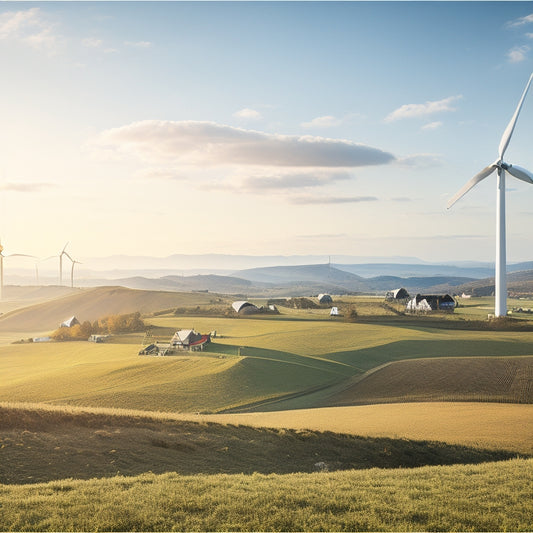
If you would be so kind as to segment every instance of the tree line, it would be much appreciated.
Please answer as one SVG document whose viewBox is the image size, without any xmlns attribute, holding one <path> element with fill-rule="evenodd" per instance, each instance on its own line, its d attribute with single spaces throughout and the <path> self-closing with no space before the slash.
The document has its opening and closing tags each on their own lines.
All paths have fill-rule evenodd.
<svg viewBox="0 0 533 533">
<path fill-rule="evenodd" d="M 61 327 L 54 331 L 50 336 L 56 341 L 88 339 L 92 334 L 111 334 L 126 333 L 144 331 L 145 325 L 139 312 L 134 313 L 110 315 L 99 319 L 93 322 L 88 321 L 69 327 Z"/>
</svg>

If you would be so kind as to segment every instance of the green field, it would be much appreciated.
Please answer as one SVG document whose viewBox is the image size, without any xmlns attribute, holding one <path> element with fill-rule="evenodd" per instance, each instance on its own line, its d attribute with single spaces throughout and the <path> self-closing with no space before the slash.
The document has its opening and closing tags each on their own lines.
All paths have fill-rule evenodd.
<svg viewBox="0 0 533 533">
<path fill-rule="evenodd" d="M 342 322 L 311 313 L 302 319 L 303 311 L 266 318 L 229 318 L 178 316 L 159 316 L 146 319 L 153 326 L 154 337 L 163 343 L 178 328 L 193 328 L 202 332 L 217 331 L 217 336 L 205 352 L 165 357 L 142 357 L 137 355 L 141 346 L 142 334 L 123 335 L 104 345 L 84 342 L 34 343 L 0 346 L 0 371 L 4 378 L 0 384 L 0 401 L 33 402 L 175 412 L 220 412 L 230 410 L 273 410 L 330 405 L 328 398 L 375 368 L 396 361 L 439 358 L 440 372 L 451 376 L 455 370 L 446 371 L 442 366 L 456 364 L 458 357 L 467 358 L 472 369 L 463 378 L 463 388 L 451 387 L 436 382 L 434 390 L 422 379 L 418 388 L 416 381 L 383 396 L 388 401 L 480 399 L 487 401 L 511 400 L 515 397 L 531 402 L 530 378 L 525 370 L 526 379 L 509 384 L 508 396 L 499 394 L 501 381 L 510 380 L 505 364 L 497 366 L 496 359 L 522 356 L 528 362 L 533 354 L 533 331 L 475 331 L 464 329 L 442 329 L 413 324 L 369 322 Z M 474 357 L 495 358 L 486 365 L 494 370 L 484 376 L 484 396 L 475 396 L 480 375 Z M 360 395 L 353 398 L 353 403 L 365 403 Z M 368 397 L 368 403 L 376 403 L 376 399 Z M 377 374 L 366 379 L 375 381 Z"/>
<path fill-rule="evenodd" d="M 189 310 L 180 315 L 150 311 L 145 317 L 156 341 L 166 342 L 178 328 L 218 333 L 206 351 L 163 357 L 138 356 L 144 334 L 121 334 L 102 344 L 82 342 L 6 344 L 18 332 L 7 329 L 8 320 L 0 321 L 3 343 L 0 347 L 0 412 L 0 523 L 5 530 L 355 530 L 531 530 L 531 504 L 527 498 L 532 460 L 507 458 L 531 454 L 533 332 L 514 324 L 527 324 L 528 317 L 500 328 L 485 327 L 487 299 L 471 301 L 452 316 L 404 317 L 384 307 L 378 299 L 347 297 L 345 304 L 357 308 L 357 319 L 330 318 L 327 309 L 297 310 L 280 307 L 280 315 L 230 318 L 194 306 L 195 295 L 179 296 Z M 9 321 L 26 316 L 19 328 L 35 322 L 42 307 L 9 315 Z M 83 300 L 85 308 L 93 313 L 113 295 L 106 289 L 94 303 Z M 119 291 L 121 309 L 128 309 L 141 295 Z M 312 473 L 321 462 L 335 472 Z M 150 306 L 155 310 L 158 295 L 150 292 Z M 52 310 L 59 317 L 60 306 L 55 299 Z M 214 296 L 202 294 L 202 307 Z"/>
</svg>

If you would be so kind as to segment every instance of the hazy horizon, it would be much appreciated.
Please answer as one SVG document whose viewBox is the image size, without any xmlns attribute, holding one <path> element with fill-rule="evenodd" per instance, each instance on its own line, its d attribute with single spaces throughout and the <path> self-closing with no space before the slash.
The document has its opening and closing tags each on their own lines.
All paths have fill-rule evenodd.
<svg viewBox="0 0 533 533">
<path fill-rule="evenodd" d="M 0 139 L 4 148 L 0 166 L 0 237 L 6 253 L 26 253 L 42 258 L 59 254 L 67 240 L 69 253 L 78 260 L 116 255 L 166 257 L 173 254 L 288 255 L 377 257 L 419 257 L 426 262 L 494 261 L 495 179 L 487 179 L 448 212 L 445 203 L 470 177 L 495 159 L 499 140 L 533 68 L 533 10 L 527 2 L 116 2 L 3 2 L 0 6 L 0 54 L 4 71 L 4 94 L 1 105 L 5 123 Z M 530 230 L 532 188 L 516 180 L 508 180 L 508 262 L 526 261 L 533 244 Z M 533 136 L 533 102 L 526 100 L 507 154 L 510 162 L 533 169 L 530 140 Z M 33 268 L 33 259 L 11 258 L 5 269 Z"/>
</svg>

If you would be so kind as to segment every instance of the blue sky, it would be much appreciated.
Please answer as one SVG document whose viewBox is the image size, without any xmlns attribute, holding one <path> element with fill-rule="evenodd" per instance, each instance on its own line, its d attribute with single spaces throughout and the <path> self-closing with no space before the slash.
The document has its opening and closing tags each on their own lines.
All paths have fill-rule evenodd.
<svg viewBox="0 0 533 533">
<path fill-rule="evenodd" d="M 0 58 L 2 66 L 0 189 L 0 235 L 7 252 L 22 252 L 44 257 L 59 252 L 67 240 L 75 257 L 127 254 L 163 256 L 175 253 L 306 254 L 377 256 L 416 256 L 428 261 L 459 260 L 494 260 L 495 179 L 492 175 L 447 212 L 446 202 L 471 176 L 496 159 L 499 141 L 533 69 L 533 8 L 530 2 L 235 2 L 116 2 L 0 3 Z M 511 178 L 508 182 L 508 260 L 531 260 L 533 187 Z M 533 101 L 526 101 L 505 159 L 533 171 Z"/>
</svg>

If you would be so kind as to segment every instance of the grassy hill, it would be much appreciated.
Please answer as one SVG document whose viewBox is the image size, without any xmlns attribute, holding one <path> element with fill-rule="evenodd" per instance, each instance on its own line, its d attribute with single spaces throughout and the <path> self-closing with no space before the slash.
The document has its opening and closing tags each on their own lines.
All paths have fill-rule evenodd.
<svg viewBox="0 0 533 533">
<path fill-rule="evenodd" d="M 9 345 L 0 347 L 0 372 L 4 378 L 0 384 L 0 400 L 125 408 L 181 412 L 210 412 L 304 408 L 323 405 L 330 395 L 370 370 L 387 363 L 408 359 L 449 358 L 441 364 L 454 365 L 455 357 L 496 358 L 533 355 L 533 331 L 472 331 L 419 326 L 414 322 L 406 324 L 349 323 L 332 320 L 325 315 L 300 310 L 264 319 L 160 315 L 147 320 L 154 326 L 154 336 L 161 342 L 168 341 L 175 330 L 193 328 L 201 332 L 217 331 L 217 336 L 203 353 L 188 353 L 172 357 L 138 357 L 143 334 L 119 336 L 110 343 L 96 345 L 84 342 Z M 429 385 L 420 380 L 409 392 L 412 399 L 443 397 L 438 380 Z M 505 365 L 499 365 L 491 375 L 494 396 L 487 395 L 484 399 L 500 401 L 499 383 L 507 378 Z M 465 374 L 465 391 L 475 390 L 476 372 Z M 454 376 L 453 365 L 445 371 Z"/>
<path fill-rule="evenodd" d="M 529 296 L 533 294 L 533 270 L 523 270 L 509 273 L 507 277 L 508 291 L 511 296 Z M 455 289 L 458 294 L 463 292 L 477 296 L 489 296 L 494 294 L 494 277 L 491 277 L 465 283 L 460 285 Z"/>
<path fill-rule="evenodd" d="M 0 315 L 19 309 L 74 294 L 80 293 L 81 289 L 61 286 L 14 286 L 8 285 L 4 287 L 4 294 L 3 298 L 0 302 Z"/>
<path fill-rule="evenodd" d="M 404 405 L 393 413 L 381 406 L 322 409 L 312 415 L 311 411 L 238 415 L 212 415 L 193 422 L 166 415 L 0 405 L 2 458 L 0 465 L 0 512 L 4 531 L 142 530 L 310 530 L 494 530 L 529 531 L 531 511 L 529 495 L 533 460 L 515 457 L 525 446 L 531 448 L 531 435 L 523 434 L 519 448 L 507 445 L 507 451 L 485 449 L 481 441 L 469 446 L 407 439 L 401 432 L 395 437 L 357 437 L 366 419 L 386 432 L 395 432 L 401 419 L 406 430 L 419 420 L 419 430 L 428 435 L 428 424 L 453 438 L 461 434 L 449 425 L 462 419 L 465 438 L 485 437 L 488 428 L 494 437 L 514 438 L 528 428 L 532 406 L 521 405 L 437 404 L 434 411 L 431 404 Z M 352 430 L 347 434 L 308 429 L 309 425 L 333 426 L 340 423 Z M 275 430 L 257 426 L 269 416 Z M 255 426 L 241 424 L 255 416 Z M 364 416 L 356 414 L 362 410 L 371 410 Z"/>
<path fill-rule="evenodd" d="M 382 437 L 367 437 L 310 430 L 257 428 L 250 426 L 171 420 L 162 417 L 152 418 L 148 415 L 131 415 L 0 406 L 2 461 L 0 465 L 0 483 L 9 484 L 45 482 L 67 478 L 88 479 L 94 477 L 110 477 L 118 474 L 130 476 L 147 472 L 162 473 L 172 471 L 180 474 L 249 473 L 280 474 L 317 471 L 317 463 L 325 463 L 329 471 L 368 468 L 411 468 L 424 465 L 474 463 L 504 460 L 516 457 L 515 451 L 492 450 L 455 444 Z"/>
<path fill-rule="evenodd" d="M 77 290 L 74 294 L 15 310 L 0 316 L 0 332 L 13 331 L 27 332 L 32 331 L 37 333 L 56 329 L 61 322 L 72 315 L 77 316 L 80 321 L 93 321 L 106 315 L 136 312 L 147 313 L 174 307 L 185 307 L 209 304 L 216 299 L 216 295 L 200 293 L 187 293 L 156 291 L 144 291 L 129 289 L 122 287 L 101 287 L 93 289 Z"/>
<path fill-rule="evenodd" d="M 175 330 L 183 328 L 218 332 L 207 351 L 166 357 L 138 357 L 142 334 L 118 335 L 106 344 L 75 342 L 0 346 L 0 402 L 39 402 L 39 407 L 0 405 L 1 449 L 0 480 L 10 484 L 0 486 L 0 522 L 5 530 L 300 530 L 531 530 L 530 480 L 533 470 L 531 459 L 504 460 L 517 454 L 532 454 L 532 404 L 496 403 L 530 398 L 533 332 L 440 328 L 438 320 L 396 317 L 349 323 L 329 318 L 327 309 L 285 310 L 280 315 L 249 318 L 163 314 L 147 318 L 158 341 L 168 340 Z M 165 293 L 103 288 L 78 294 L 2 317 L 0 327 L 26 316 L 25 327 L 63 311 L 70 298 L 83 308 L 98 314 L 157 309 L 206 305 L 217 295 Z M 333 401 L 351 403 L 406 400 L 471 399 L 476 393 L 484 402 L 426 402 L 315 408 Z"/>
</svg>

